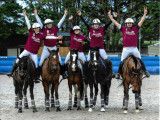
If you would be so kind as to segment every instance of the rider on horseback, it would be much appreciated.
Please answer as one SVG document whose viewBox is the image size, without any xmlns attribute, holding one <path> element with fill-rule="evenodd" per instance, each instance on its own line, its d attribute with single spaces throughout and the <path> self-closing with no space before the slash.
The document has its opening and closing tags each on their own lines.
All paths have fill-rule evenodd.
<svg viewBox="0 0 160 120">
<path fill-rule="evenodd" d="M 45 34 L 41 34 L 39 31 L 40 29 L 40 25 L 39 23 L 35 23 L 32 25 L 32 29 L 29 21 L 29 20 L 26 14 L 26 10 L 23 10 L 23 12 L 26 22 L 29 32 L 29 36 L 25 46 L 24 50 L 19 56 L 19 58 L 23 58 L 21 57 L 30 55 L 31 58 L 34 62 L 36 67 L 35 74 L 35 82 L 38 83 L 39 81 L 38 71 L 37 67 L 38 67 L 37 65 L 38 61 L 37 54 L 42 41 L 46 36 Z M 15 71 L 18 66 L 19 59 L 18 58 L 13 66 L 12 70 L 7 74 L 10 78 L 12 76 L 14 71 Z"/>
<path fill-rule="evenodd" d="M 81 11 L 79 11 L 77 12 L 81 19 L 88 29 L 89 31 L 91 40 L 90 41 L 90 47 L 98 47 L 100 46 L 99 52 L 102 58 L 104 59 L 106 66 L 110 66 L 111 62 L 108 58 L 105 50 L 104 49 L 103 39 L 104 33 L 105 31 L 112 22 L 110 21 L 109 23 L 102 27 L 100 27 L 100 20 L 98 19 L 94 19 L 93 22 L 93 27 L 89 26 L 86 22 L 82 16 Z M 90 59 L 90 52 L 89 50 L 87 61 L 91 60 Z M 117 17 L 117 14 L 114 14 L 114 17 Z M 114 73 L 113 76 L 114 78 Z"/>
<path fill-rule="evenodd" d="M 82 71 L 82 78 L 84 78 L 84 73 L 83 75 L 84 70 L 83 67 L 84 69 L 83 65 L 84 67 L 85 61 L 86 61 L 85 56 L 83 52 L 83 46 L 82 42 L 84 41 L 88 42 L 86 37 L 85 37 L 81 34 L 80 33 L 80 27 L 78 26 L 74 26 L 74 28 L 72 22 L 73 16 L 70 16 L 69 19 L 70 33 L 71 40 L 70 43 L 70 49 L 76 49 L 80 50 L 78 52 L 78 59 L 82 60 L 83 64 L 81 69 Z M 66 65 L 68 60 L 70 59 L 70 51 L 67 55 L 66 60 L 65 58 L 65 62 L 64 66 L 65 64 L 65 69 L 67 69 L 67 65 Z M 64 78 L 68 75 L 64 74 L 66 75 Z"/>
<path fill-rule="evenodd" d="M 137 48 L 137 36 L 138 32 L 144 21 L 147 13 L 147 8 L 144 8 L 144 14 L 142 18 L 138 24 L 139 25 L 133 26 L 133 24 L 134 22 L 132 18 L 127 18 L 125 21 L 125 23 L 127 27 L 124 27 L 119 24 L 116 20 L 112 18 L 111 13 L 111 9 L 108 13 L 108 15 L 112 22 L 122 31 L 123 39 L 123 49 L 122 53 L 121 62 L 119 66 L 118 73 L 116 76 L 117 79 L 119 79 L 121 74 L 122 74 L 122 68 L 124 63 L 124 59 L 128 57 L 131 54 L 133 54 L 135 57 L 140 58 L 140 62 L 142 66 L 142 68 L 146 76 L 147 77 L 151 76 L 150 75 L 147 71 L 145 66 L 142 60 L 141 59 L 140 53 Z"/>
</svg>

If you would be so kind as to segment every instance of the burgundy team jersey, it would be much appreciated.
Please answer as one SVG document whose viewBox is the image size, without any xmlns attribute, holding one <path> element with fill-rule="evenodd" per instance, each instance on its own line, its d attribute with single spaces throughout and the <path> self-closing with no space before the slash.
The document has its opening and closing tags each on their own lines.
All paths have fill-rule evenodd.
<svg viewBox="0 0 160 120">
<path fill-rule="evenodd" d="M 37 54 L 42 41 L 46 36 L 45 35 L 40 33 L 37 34 L 33 31 L 32 27 L 29 31 L 29 36 L 24 49 L 34 54 Z"/>
<path fill-rule="evenodd" d="M 122 26 L 120 30 L 122 31 L 123 37 L 123 47 L 137 47 L 137 35 L 140 27 L 138 25 L 131 28 L 132 29 L 127 29 L 127 28 Z"/>
<path fill-rule="evenodd" d="M 89 30 L 91 39 L 90 43 L 90 47 L 99 47 L 100 45 L 100 49 L 104 49 L 103 40 L 104 31 L 106 30 L 104 26 L 100 28 L 97 30 L 96 30 L 92 27 L 90 25 Z"/>
<path fill-rule="evenodd" d="M 86 38 L 87 40 L 87 38 L 80 34 L 79 35 L 75 35 L 72 31 L 70 34 L 71 41 L 70 42 L 70 48 L 73 49 L 79 49 L 79 52 L 83 52 L 83 47 L 82 43 Z"/>
<path fill-rule="evenodd" d="M 58 30 L 58 26 L 57 26 L 55 27 L 54 27 L 50 29 L 43 27 L 42 29 L 43 33 L 44 33 L 48 36 L 57 36 L 57 33 L 59 29 Z M 58 39 L 45 39 L 44 41 L 44 45 L 50 47 L 56 46 L 57 40 Z"/>
</svg>

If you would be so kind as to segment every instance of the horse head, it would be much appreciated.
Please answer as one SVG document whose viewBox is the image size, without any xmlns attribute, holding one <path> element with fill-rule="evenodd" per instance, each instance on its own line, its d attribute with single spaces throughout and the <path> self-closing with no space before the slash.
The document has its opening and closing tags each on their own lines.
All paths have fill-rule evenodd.
<svg viewBox="0 0 160 120">
<path fill-rule="evenodd" d="M 28 61 L 27 63 L 28 59 L 28 56 L 25 56 L 21 58 L 19 56 L 18 59 L 19 59 L 18 66 L 19 69 L 18 70 L 19 75 L 22 80 L 26 77 L 27 73 L 27 65 Z"/>
<path fill-rule="evenodd" d="M 78 59 L 78 50 L 76 49 L 72 49 L 70 52 L 71 68 L 74 73 L 77 69 L 78 67 L 77 61 Z"/>
<path fill-rule="evenodd" d="M 92 67 L 93 65 L 93 70 L 97 70 L 98 63 L 100 55 L 99 54 L 99 48 L 101 47 L 91 47 L 90 50 L 90 60 Z"/>
<path fill-rule="evenodd" d="M 58 53 L 59 49 L 57 47 L 57 50 L 49 50 L 48 48 L 49 53 L 50 53 L 49 57 L 48 66 L 49 70 L 53 73 L 58 70 L 59 62 L 59 57 Z"/>
</svg>

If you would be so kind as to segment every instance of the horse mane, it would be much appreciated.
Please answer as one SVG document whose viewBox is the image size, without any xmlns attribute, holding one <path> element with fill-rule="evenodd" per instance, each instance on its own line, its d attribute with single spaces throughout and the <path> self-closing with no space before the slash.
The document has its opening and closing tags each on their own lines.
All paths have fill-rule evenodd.
<svg viewBox="0 0 160 120">
<path fill-rule="evenodd" d="M 132 58 L 135 64 L 135 68 L 137 68 L 137 62 L 138 64 L 137 58 L 133 55 L 129 56 Z"/>
</svg>

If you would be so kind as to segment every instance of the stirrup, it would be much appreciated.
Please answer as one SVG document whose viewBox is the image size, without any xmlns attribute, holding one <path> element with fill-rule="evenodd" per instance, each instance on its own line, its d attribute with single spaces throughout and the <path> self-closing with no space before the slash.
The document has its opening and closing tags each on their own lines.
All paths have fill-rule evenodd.
<svg viewBox="0 0 160 120">
<path fill-rule="evenodd" d="M 115 77 L 116 79 L 120 79 L 120 74 L 118 72 Z"/>
<path fill-rule="evenodd" d="M 13 77 L 13 74 L 9 72 L 10 73 L 5 74 L 9 77 Z"/>
<path fill-rule="evenodd" d="M 145 71 L 146 78 L 147 76 L 149 79 L 150 75 L 148 71 L 147 71 Z"/>
</svg>

